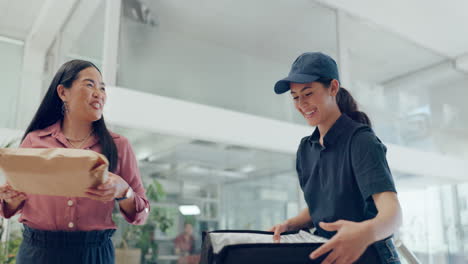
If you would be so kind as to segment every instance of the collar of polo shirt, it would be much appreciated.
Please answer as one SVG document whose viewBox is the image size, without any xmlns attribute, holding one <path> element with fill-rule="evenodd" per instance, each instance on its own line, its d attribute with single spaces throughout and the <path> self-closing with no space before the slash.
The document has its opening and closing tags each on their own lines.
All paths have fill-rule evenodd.
<svg viewBox="0 0 468 264">
<path fill-rule="evenodd" d="M 334 144 L 338 139 L 341 134 L 348 129 L 349 125 L 352 121 L 346 114 L 342 114 L 328 131 L 324 138 L 324 147 L 328 147 Z M 320 137 L 320 132 L 317 126 L 316 128 L 312 134 L 309 138 L 310 143 L 317 144 L 321 144 L 319 143 Z"/>
</svg>

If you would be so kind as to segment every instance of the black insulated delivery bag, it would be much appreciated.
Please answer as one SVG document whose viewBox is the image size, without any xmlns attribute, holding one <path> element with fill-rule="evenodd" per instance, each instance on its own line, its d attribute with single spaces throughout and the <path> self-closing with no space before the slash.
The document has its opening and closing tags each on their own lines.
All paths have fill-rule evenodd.
<svg viewBox="0 0 468 264">
<path fill-rule="evenodd" d="M 286 232 L 281 234 L 281 243 L 277 243 L 273 242 L 273 232 L 238 230 L 217 230 L 219 231 L 204 232 L 202 250 L 200 264 L 259 264 L 263 263 L 274 264 L 317 264 L 323 261 L 326 255 L 314 260 L 309 259 L 309 255 L 328 240 L 302 230 L 294 232 Z"/>
</svg>

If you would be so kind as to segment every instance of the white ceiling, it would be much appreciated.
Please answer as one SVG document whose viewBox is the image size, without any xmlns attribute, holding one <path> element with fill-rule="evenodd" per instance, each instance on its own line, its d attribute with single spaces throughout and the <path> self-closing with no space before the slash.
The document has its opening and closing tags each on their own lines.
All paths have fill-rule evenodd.
<svg viewBox="0 0 468 264">
<path fill-rule="evenodd" d="M 126 136 L 130 141 L 136 155 L 140 162 L 140 166 L 141 170 L 145 176 L 161 177 L 175 180 L 179 179 L 188 180 L 192 180 L 200 182 L 225 182 L 239 180 L 267 175 L 269 176 L 287 172 L 294 173 L 295 169 L 294 164 L 294 155 L 271 152 L 218 143 L 164 135 L 141 130 L 124 128 L 119 126 L 111 128 L 116 132 Z"/>
<path fill-rule="evenodd" d="M 395 1 L 378 1 L 362 0 L 350 2 L 341 0 L 323 0 L 271 1 L 267 0 L 243 1 L 224 0 L 220 1 L 207 0 L 187 1 L 157 0 L 146 0 L 145 2 L 160 22 L 161 27 L 168 30 L 174 30 L 213 43 L 239 50 L 245 53 L 282 63 L 290 64 L 292 59 L 303 51 L 320 50 L 337 57 L 336 38 L 336 19 L 334 10 L 323 5 L 335 6 L 364 20 L 347 17 L 345 32 L 351 58 L 355 62 L 353 69 L 354 78 L 360 79 L 365 76 L 373 81 L 385 81 L 410 71 L 434 64 L 448 57 L 453 57 L 468 52 L 468 27 L 464 27 L 466 10 L 468 10 L 468 2 L 463 0 L 446 2 L 417 0 L 409 2 L 401 0 Z M 26 38 L 44 1 L 18 0 L 0 0 L 0 35 L 22 40 Z M 388 58 L 400 58 L 389 62 Z"/>
<path fill-rule="evenodd" d="M 355 81 L 365 81 L 371 83 L 381 83 L 423 68 L 436 64 L 445 59 L 444 58 L 405 39 L 393 33 L 384 30 L 355 17 L 346 15 L 344 26 L 344 41 L 349 51 L 351 78 Z"/>
<path fill-rule="evenodd" d="M 468 2 L 464 0 L 439 1 L 435 0 L 415 0 L 411 1 L 399 0 L 389 1 L 357 0 L 353 1 L 341 0 L 322 0 L 318 1 L 306 0 L 288 1 L 284 0 L 276 1 L 261 0 L 249 1 L 221 1 L 201 0 L 193 1 L 147 0 L 148 5 L 162 18 L 169 16 L 179 21 L 178 25 L 192 25 L 201 29 L 208 25 L 214 32 L 225 33 L 226 37 L 230 36 L 235 40 L 236 33 L 242 33 L 253 37 L 257 36 L 263 40 L 263 44 L 274 45 L 285 44 L 295 46 L 300 44 L 294 43 L 294 35 L 298 33 L 316 33 L 309 44 L 322 41 L 322 37 L 333 27 L 334 20 L 326 17 L 333 11 L 318 7 L 315 2 L 320 2 L 340 9 L 368 20 L 385 29 L 398 34 L 422 46 L 441 54 L 453 57 L 468 53 L 468 27 L 465 26 L 468 7 Z M 0 0 L 0 35 L 21 39 L 26 38 L 44 1 L 22 0 Z M 316 27 L 316 21 L 322 21 L 321 30 Z M 246 43 L 253 38 L 245 38 Z M 279 35 L 278 32 L 289 32 L 284 34 Z M 164 13 L 157 12 L 164 9 Z"/>
<path fill-rule="evenodd" d="M 413 0 L 409 1 L 405 0 L 379 1 L 371 0 L 317 0 L 327 5 L 335 7 L 368 20 L 382 28 L 398 34 L 410 40 L 439 54 L 451 57 L 455 57 L 464 54 L 468 53 L 468 27 L 466 26 L 468 10 L 468 1 L 464 0 L 450 0 L 446 1 L 434 0 Z"/>
<path fill-rule="evenodd" d="M 25 40 L 29 33 L 39 13 L 39 11 L 45 1 L 39 0 L 0 0 L 0 36 L 10 37 L 9 38 L 21 40 Z"/>
<path fill-rule="evenodd" d="M 319 50 L 336 56 L 336 23 L 333 10 L 322 7 L 312 1 L 306 0 L 289 1 L 285 0 L 276 1 L 264 0 L 249 1 L 245 0 L 237 1 L 228 0 L 218 1 L 208 0 L 186 1 L 158 0 L 154 1 L 144 1 L 149 5 L 150 9 L 160 22 L 161 29 L 177 31 L 205 41 L 244 52 L 254 56 L 289 64 L 292 58 L 307 50 Z"/>
<path fill-rule="evenodd" d="M 337 59 L 337 43 L 336 14 L 333 9 L 310 0 L 288 1 L 271 1 L 267 0 L 243 1 L 215 1 L 211 0 L 185 1 L 160 0 L 152 1 L 146 0 L 146 3 L 158 21 L 160 29 L 172 31 L 204 41 L 210 44 L 214 43 L 255 57 L 273 61 L 280 64 L 290 65 L 293 59 L 299 54 L 306 51 L 324 51 Z M 345 36 L 342 41 L 349 51 L 352 64 L 351 74 L 353 79 L 375 82 L 383 82 L 442 61 L 447 58 L 433 51 L 432 47 L 428 49 L 416 42 L 400 35 L 388 29 L 380 27 L 354 16 L 346 15 L 343 31 Z"/>
</svg>

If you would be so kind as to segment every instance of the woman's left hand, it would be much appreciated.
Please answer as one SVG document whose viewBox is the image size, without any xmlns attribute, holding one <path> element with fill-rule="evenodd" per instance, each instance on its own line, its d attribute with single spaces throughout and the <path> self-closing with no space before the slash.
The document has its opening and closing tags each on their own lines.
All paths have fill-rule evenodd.
<svg viewBox="0 0 468 264">
<path fill-rule="evenodd" d="M 326 243 L 311 253 L 310 258 L 315 259 L 328 252 L 330 252 L 326 259 L 321 264 L 349 264 L 355 262 L 362 255 L 369 245 L 373 243 L 369 228 L 366 222 L 355 222 L 343 220 L 340 220 L 332 223 L 327 223 L 321 222 L 320 227 L 327 231 L 337 231 L 337 233 Z"/>
<path fill-rule="evenodd" d="M 126 191 L 129 187 L 128 183 L 119 176 L 110 172 L 109 171 L 109 176 L 108 180 L 104 183 L 94 188 L 88 188 L 86 191 L 86 195 L 88 198 L 105 202 L 112 201 L 114 200 L 114 198 L 122 197 Z"/>
</svg>

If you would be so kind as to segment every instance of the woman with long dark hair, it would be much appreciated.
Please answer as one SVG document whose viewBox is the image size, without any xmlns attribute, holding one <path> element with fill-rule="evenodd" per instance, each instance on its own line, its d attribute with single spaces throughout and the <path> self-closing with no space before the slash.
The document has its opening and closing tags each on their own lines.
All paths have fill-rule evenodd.
<svg viewBox="0 0 468 264">
<path fill-rule="evenodd" d="M 337 264 L 360 263 L 400 263 L 391 237 L 401 223 L 402 214 L 392 176 L 386 160 L 386 148 L 373 132 L 370 120 L 366 114 L 358 110 L 357 104 L 349 92 L 340 86 L 337 64 L 330 56 L 318 52 L 303 54 L 296 59 L 288 76 L 275 84 L 275 92 L 279 94 L 290 91 L 295 107 L 311 126 L 316 126 L 315 132 L 302 139 L 297 152 L 296 169 L 307 206 L 299 215 L 271 228 L 274 233 L 274 239 L 280 242 L 280 234 L 286 231 L 314 227 L 316 234 L 331 239 L 309 256 L 314 259 L 328 253 L 322 264 L 333 263 Z"/>
<path fill-rule="evenodd" d="M 64 64 L 57 72 L 38 110 L 23 137 L 21 147 L 30 148 L 69 148 L 93 150 L 106 156 L 109 161 L 109 179 L 98 187 L 86 189 L 86 197 L 64 197 L 26 194 L 15 191 L 7 184 L 0 187 L 1 215 L 8 218 L 17 213 L 21 213 L 19 220 L 24 225 L 23 240 L 16 260 L 17 264 L 90 263 L 114 263 L 114 248 L 110 239 L 116 228 L 112 218 L 112 212 L 116 200 L 125 219 L 132 224 L 143 224 L 148 216 L 149 206 L 139 173 L 135 156 L 127 139 L 108 130 L 103 117 L 103 109 L 106 102 L 106 89 L 99 69 L 91 62 L 80 60 L 73 60 Z"/>
</svg>

